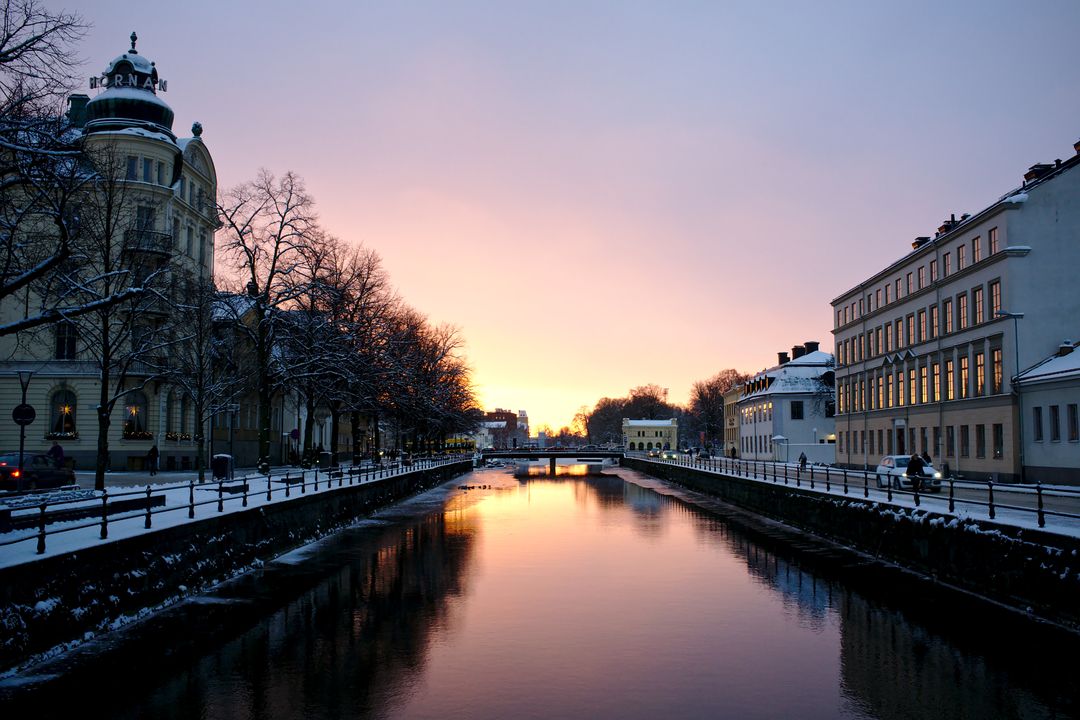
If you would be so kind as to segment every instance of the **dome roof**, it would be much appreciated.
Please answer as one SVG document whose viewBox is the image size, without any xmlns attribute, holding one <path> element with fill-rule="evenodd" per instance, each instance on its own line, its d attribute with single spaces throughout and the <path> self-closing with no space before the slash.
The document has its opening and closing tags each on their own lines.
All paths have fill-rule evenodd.
<svg viewBox="0 0 1080 720">
<path fill-rule="evenodd" d="M 112 60 L 102 76 L 101 83 L 107 88 L 86 105 L 86 132 L 91 133 L 134 127 L 145 127 L 164 132 L 174 138 L 171 131 L 174 115 L 170 106 L 157 96 L 157 89 L 164 89 L 164 82 L 160 80 L 154 63 L 136 51 L 135 46 L 137 37 L 134 31 L 131 35 L 131 49 Z"/>
</svg>

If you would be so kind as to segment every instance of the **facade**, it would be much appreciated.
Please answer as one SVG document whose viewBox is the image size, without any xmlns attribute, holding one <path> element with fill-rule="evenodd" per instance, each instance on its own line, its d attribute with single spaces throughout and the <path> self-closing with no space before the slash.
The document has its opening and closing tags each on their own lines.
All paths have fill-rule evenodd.
<svg viewBox="0 0 1080 720">
<path fill-rule="evenodd" d="M 1019 402 L 1023 417 L 1030 422 L 1030 431 L 1023 436 L 1025 482 L 1080 485 L 1080 383 L 1080 352 L 1076 352 L 1077 341 L 1066 341 L 1061 344 L 1057 353 L 1022 373 L 1016 383 L 1020 391 Z"/>
<path fill-rule="evenodd" d="M 626 449 L 633 451 L 644 451 L 656 449 L 674 449 L 678 447 L 678 426 L 677 419 L 642 419 L 634 420 L 624 418 L 622 422 L 622 431 Z"/>
<path fill-rule="evenodd" d="M 1075 156 L 1064 162 L 1031 166 L 1021 186 L 974 215 L 954 216 L 940 226 L 935 236 L 917 238 L 906 256 L 839 296 L 832 302 L 837 360 L 837 460 L 845 467 L 874 467 L 880 455 L 929 452 L 936 465 L 971 478 L 1017 481 L 1020 477 L 1018 401 L 1010 379 L 1054 352 L 1080 312 L 1080 292 L 1074 278 L 1080 255 L 1080 145 Z M 1024 435 L 1032 434 L 1032 417 L 1025 417 Z"/>
<path fill-rule="evenodd" d="M 157 94 L 166 88 L 154 64 L 136 50 L 134 33 L 131 49 L 114 59 L 92 85 L 104 87 L 93 99 L 81 94 L 70 97 L 69 117 L 78 130 L 82 146 L 89 157 L 111 159 L 97 168 L 111 167 L 123 200 L 106 239 L 116 268 L 140 277 L 165 271 L 176 284 L 213 278 L 214 233 L 218 223 L 214 207 L 217 181 L 213 160 L 201 137 L 202 127 L 194 123 L 191 137 L 179 138 L 173 133 L 173 111 Z M 11 408 L 22 400 L 18 371 L 32 371 L 25 401 L 38 410 L 36 421 L 26 428 L 26 451 L 44 451 L 55 439 L 80 469 L 93 468 L 97 454 L 98 424 L 95 410 L 102 398 L 100 355 L 88 330 L 91 315 L 63 323 L 35 332 L 0 339 L 0 406 Z M 160 453 L 159 467 L 192 467 L 196 452 L 193 438 L 200 434 L 189 402 L 166 383 L 150 380 L 154 375 L 145 359 L 128 363 L 125 386 L 108 388 L 106 395 L 119 395 L 109 428 L 109 466 L 113 469 L 141 469 L 148 450 L 156 444 Z M 123 353 L 167 323 L 172 304 L 162 299 L 157 306 L 145 310 L 112 350 Z M 25 297 L 9 298 L 0 310 L 4 322 L 18 317 L 20 303 L 34 304 L 38 297 L 33 290 Z M 19 432 L 13 424 L 0 422 L 0 449 L 18 448 Z M 100 212 L 101 200 L 95 188 L 82 205 L 84 229 L 92 211 Z M 103 263 L 101 257 L 90 256 L 83 263 Z"/>
<path fill-rule="evenodd" d="M 810 462 L 832 464 L 835 459 L 833 380 L 834 359 L 832 355 L 819 349 L 819 342 L 810 341 L 792 348 L 790 358 L 787 352 L 778 352 L 778 364 L 753 376 L 742 386 L 741 397 L 737 403 L 737 413 L 740 425 L 738 456 L 747 460 L 794 461 L 804 452 Z"/>
<path fill-rule="evenodd" d="M 724 393 L 724 443 L 722 451 L 725 456 L 731 457 L 733 452 L 737 456 L 741 445 L 740 440 L 740 432 L 741 426 L 738 408 L 738 402 L 742 395 L 743 385 L 736 385 Z"/>
</svg>

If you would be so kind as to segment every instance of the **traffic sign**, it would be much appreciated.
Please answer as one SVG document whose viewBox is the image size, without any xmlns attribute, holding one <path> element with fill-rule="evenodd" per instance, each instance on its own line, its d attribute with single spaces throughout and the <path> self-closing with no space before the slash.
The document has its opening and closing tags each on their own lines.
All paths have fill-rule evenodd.
<svg viewBox="0 0 1080 720">
<path fill-rule="evenodd" d="M 12 420 L 18 425 L 25 426 L 33 423 L 36 417 L 36 412 L 34 408 L 27 404 L 23 403 L 16 406 L 12 412 Z"/>
</svg>

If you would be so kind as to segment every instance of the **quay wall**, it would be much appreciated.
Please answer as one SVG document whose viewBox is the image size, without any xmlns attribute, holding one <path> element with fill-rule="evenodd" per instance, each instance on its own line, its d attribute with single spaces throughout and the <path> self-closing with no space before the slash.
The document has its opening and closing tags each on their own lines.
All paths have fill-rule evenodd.
<svg viewBox="0 0 1080 720">
<path fill-rule="evenodd" d="M 436 486 L 472 469 L 472 461 L 462 461 L 299 496 L 287 501 L 204 518 L 16 566 L 0 568 L 0 672 L 147 613 L 147 608 L 158 608 L 180 600 L 272 558 L 346 526 L 384 506 Z"/>
<path fill-rule="evenodd" d="M 691 467 L 626 457 L 621 465 L 717 498 L 728 503 L 922 575 L 933 581 L 1080 633 L 1080 539 L 1032 529 L 1018 528 L 981 520 L 960 519 L 919 509 L 890 505 L 862 498 L 861 487 L 852 486 L 850 495 L 827 494 L 797 487 L 709 472 Z"/>
</svg>

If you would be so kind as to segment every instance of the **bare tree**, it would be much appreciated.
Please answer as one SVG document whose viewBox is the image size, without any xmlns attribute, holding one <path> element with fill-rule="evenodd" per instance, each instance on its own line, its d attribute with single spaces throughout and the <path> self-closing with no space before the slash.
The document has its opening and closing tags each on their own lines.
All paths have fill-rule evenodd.
<svg viewBox="0 0 1080 720">
<path fill-rule="evenodd" d="M 718 438 L 722 441 L 724 422 L 724 394 L 733 387 L 744 382 L 749 377 L 733 369 L 725 369 L 708 379 L 696 382 L 692 386 L 688 412 L 705 436 L 707 445 L 714 445 Z"/>
<path fill-rule="evenodd" d="M 254 305 L 251 321 L 238 323 L 238 328 L 247 333 L 254 351 L 256 384 L 258 393 L 259 455 L 258 463 L 261 469 L 268 469 L 270 460 L 271 402 L 280 371 L 275 365 L 274 352 L 282 311 L 293 306 L 295 287 L 288 277 L 305 262 L 305 253 L 316 232 L 314 201 L 307 193 L 301 178 L 289 171 L 279 179 L 263 169 L 255 180 L 240 185 L 226 192 L 218 208 L 224 224 L 218 245 L 227 261 L 231 262 L 244 284 L 244 292 Z"/>
</svg>

